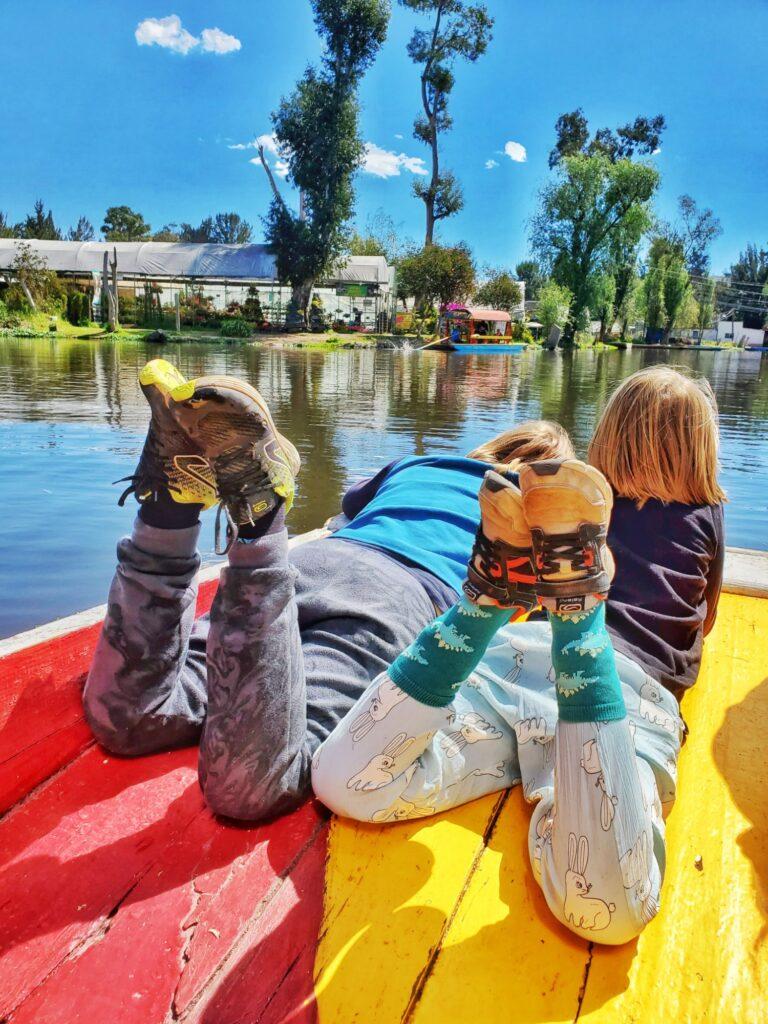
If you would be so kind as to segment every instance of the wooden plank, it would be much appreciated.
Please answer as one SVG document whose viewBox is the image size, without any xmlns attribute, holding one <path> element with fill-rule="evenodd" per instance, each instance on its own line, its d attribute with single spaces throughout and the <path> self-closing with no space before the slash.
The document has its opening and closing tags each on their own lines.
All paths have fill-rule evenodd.
<svg viewBox="0 0 768 1024">
<path fill-rule="evenodd" d="M 313 979 L 314 959 L 323 913 L 323 879 L 325 867 L 327 830 L 324 829 L 301 857 L 284 885 L 279 888 L 266 912 L 256 917 L 227 963 L 198 1003 L 180 1019 L 191 1024 L 262 1024 L 313 1024 L 318 1019 Z"/>
<path fill-rule="evenodd" d="M 294 894 L 297 870 L 302 872 L 305 902 L 293 930 L 296 937 L 302 934 L 304 945 L 314 949 L 322 906 L 322 881 L 327 823 L 314 802 L 275 823 L 250 828 L 222 825 L 198 802 L 198 814 L 183 831 L 167 832 L 168 843 L 112 915 L 99 925 L 21 1004 L 12 1017 L 14 1024 L 111 1024 L 160 1024 L 168 1017 L 179 1018 L 219 971 L 228 1001 L 237 1004 L 236 989 L 222 968 L 249 924 L 272 942 L 284 929 L 284 890 Z M 286 969 L 279 943 L 268 957 L 260 955 L 258 969 L 262 989 L 269 994 L 277 989 Z M 308 848 L 314 871 L 302 868 Z M 163 828 L 163 806 L 157 805 L 158 825 Z M 211 999 L 217 999 L 221 987 L 213 984 Z M 314 917 L 306 911 L 314 899 Z"/>
<path fill-rule="evenodd" d="M 768 961 L 768 763 L 765 752 L 768 732 L 768 672 L 765 639 L 768 634 L 768 601 L 727 595 L 722 602 L 717 625 L 708 643 L 700 679 L 681 705 L 691 731 L 681 755 L 678 798 L 667 824 L 667 868 L 660 913 L 635 944 L 615 950 L 595 946 L 579 1022 L 596 1022 L 672 1020 L 681 1024 L 763 1024 L 767 1021 Z"/>
<path fill-rule="evenodd" d="M 737 548 L 726 548 L 724 575 L 724 590 L 729 593 L 745 596 L 762 597 L 768 597 L 768 552 Z"/>
<path fill-rule="evenodd" d="M 413 992 L 441 939 L 456 905 L 485 846 L 485 833 L 495 819 L 498 806 L 505 798 L 503 794 L 477 800 L 448 814 L 382 828 L 339 819 L 333 821 L 329 845 L 323 930 L 316 961 L 316 990 L 321 1024 L 397 1024 L 408 1010 Z M 459 1019 L 450 1013 L 444 1020 Z"/>
<path fill-rule="evenodd" d="M 429 976 L 407 1019 L 414 1024 L 429 1024 L 449 1020 L 480 1020 L 487 1024 L 508 1024 L 513 1020 L 535 1021 L 539 1024 L 569 1024 L 576 1018 L 585 971 L 589 958 L 588 947 L 553 918 L 532 875 L 526 844 L 531 811 L 518 786 L 509 796 L 497 824 L 444 937 Z"/>
</svg>

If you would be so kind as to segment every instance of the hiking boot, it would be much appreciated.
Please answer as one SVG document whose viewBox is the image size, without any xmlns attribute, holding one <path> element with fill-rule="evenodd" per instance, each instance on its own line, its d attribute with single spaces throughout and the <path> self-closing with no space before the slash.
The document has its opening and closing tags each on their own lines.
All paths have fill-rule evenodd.
<svg viewBox="0 0 768 1024">
<path fill-rule="evenodd" d="M 537 605 L 534 586 L 536 577 L 533 569 L 530 532 L 524 515 L 521 492 L 509 477 L 493 470 L 486 472 L 478 497 L 481 511 L 481 523 L 478 529 L 463 588 L 467 597 L 476 604 L 492 604 L 503 608 L 514 607 L 528 611 Z"/>
<path fill-rule="evenodd" d="M 175 416 L 186 434 L 204 455 L 213 472 L 220 509 L 224 509 L 228 522 L 228 549 L 237 537 L 239 526 L 254 524 L 283 501 L 288 511 L 292 505 L 295 491 L 295 478 L 300 468 L 300 458 L 294 446 L 277 431 L 266 402 L 256 389 L 241 380 L 224 376 L 207 376 L 185 383 L 174 389 Z M 219 519 L 217 515 L 216 546 L 218 552 Z"/>
<path fill-rule="evenodd" d="M 524 512 L 531 534 L 537 583 L 535 589 L 542 604 L 550 610 L 563 614 L 570 614 L 587 611 L 606 598 L 614 572 L 614 562 L 606 540 L 613 500 L 611 488 L 599 470 L 576 460 L 537 462 L 521 467 L 519 475 Z"/>
<path fill-rule="evenodd" d="M 165 490 L 174 501 L 180 504 L 199 504 L 208 509 L 217 502 L 213 473 L 198 444 L 188 437 L 177 421 L 175 411 L 174 389 L 186 386 L 186 380 L 179 370 L 163 359 L 155 359 L 145 365 L 139 375 L 139 383 L 151 409 L 151 418 L 144 446 L 134 474 L 122 479 L 131 481 L 118 502 L 121 507 L 130 493 L 134 493 L 139 504 L 156 501 L 161 490 Z"/>
</svg>

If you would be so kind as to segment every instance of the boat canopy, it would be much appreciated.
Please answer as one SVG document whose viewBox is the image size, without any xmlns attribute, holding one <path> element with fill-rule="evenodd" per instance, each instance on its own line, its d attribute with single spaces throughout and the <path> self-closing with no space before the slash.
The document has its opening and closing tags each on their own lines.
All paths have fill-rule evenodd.
<svg viewBox="0 0 768 1024">
<path fill-rule="evenodd" d="M 443 309 L 444 316 L 481 321 L 504 322 L 510 322 L 511 318 L 510 313 L 506 311 L 487 308 L 483 307 L 465 306 L 458 304 L 450 304 Z"/>
</svg>

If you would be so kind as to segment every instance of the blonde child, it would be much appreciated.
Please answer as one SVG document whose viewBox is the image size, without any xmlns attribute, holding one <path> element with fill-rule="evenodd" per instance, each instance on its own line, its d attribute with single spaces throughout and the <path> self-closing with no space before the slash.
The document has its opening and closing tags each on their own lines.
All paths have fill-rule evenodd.
<svg viewBox="0 0 768 1024">
<path fill-rule="evenodd" d="M 313 761 L 314 791 L 334 812 L 367 821 L 384 822 L 427 816 L 519 782 L 535 807 L 528 837 L 533 872 L 555 917 L 584 939 L 619 945 L 637 935 L 657 911 L 664 870 L 664 808 L 673 803 L 681 727 L 677 702 L 668 687 L 695 677 L 703 632 L 714 622 L 722 555 L 722 492 L 717 481 L 717 428 L 715 404 L 708 387 L 666 367 L 635 374 L 616 389 L 595 434 L 589 454 L 599 469 L 568 458 L 519 466 L 519 474 L 487 472 L 479 495 L 483 521 L 467 569 L 463 599 L 428 625 L 367 691 L 319 749 Z M 514 622 L 538 600 L 545 606 L 548 622 Z"/>
</svg>

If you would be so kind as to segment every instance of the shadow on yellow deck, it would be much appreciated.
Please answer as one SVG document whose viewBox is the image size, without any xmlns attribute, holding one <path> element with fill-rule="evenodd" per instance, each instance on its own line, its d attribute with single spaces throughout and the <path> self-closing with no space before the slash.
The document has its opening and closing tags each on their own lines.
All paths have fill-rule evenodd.
<svg viewBox="0 0 768 1024">
<path fill-rule="evenodd" d="M 530 811 L 519 790 L 483 799 L 435 819 L 385 827 L 368 826 L 337 820 L 333 823 L 326 877 L 325 921 L 316 961 L 316 986 L 321 1024 L 444 1024 L 455 1021 L 489 1024 L 573 1022 L 761 1024 L 768 1021 L 768 734 L 768 600 L 729 594 L 722 597 L 717 627 L 708 642 L 700 680 L 682 704 L 691 733 L 681 755 L 678 797 L 667 828 L 667 870 L 660 913 L 636 942 L 617 949 L 588 944 L 570 934 L 552 918 L 531 873 L 525 845 Z"/>
</svg>

